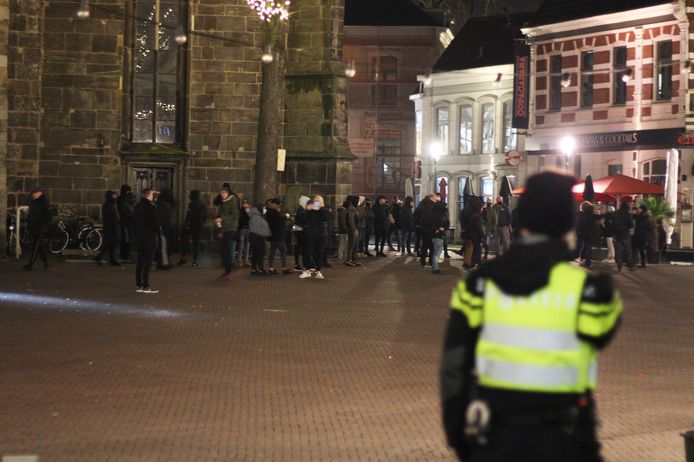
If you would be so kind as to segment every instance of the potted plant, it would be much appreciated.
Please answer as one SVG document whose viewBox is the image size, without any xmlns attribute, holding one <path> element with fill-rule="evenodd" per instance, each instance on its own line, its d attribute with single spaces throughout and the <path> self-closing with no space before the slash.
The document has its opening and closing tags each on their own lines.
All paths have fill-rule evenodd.
<svg viewBox="0 0 694 462">
<path fill-rule="evenodd" d="M 660 257 L 662 249 L 659 248 L 657 223 L 660 219 L 665 223 L 675 216 L 675 212 L 665 200 L 662 196 L 649 196 L 640 201 L 640 205 L 645 205 L 650 213 L 652 222 L 650 240 L 650 244 L 648 250 L 648 259 L 649 263 L 660 263 Z"/>
</svg>

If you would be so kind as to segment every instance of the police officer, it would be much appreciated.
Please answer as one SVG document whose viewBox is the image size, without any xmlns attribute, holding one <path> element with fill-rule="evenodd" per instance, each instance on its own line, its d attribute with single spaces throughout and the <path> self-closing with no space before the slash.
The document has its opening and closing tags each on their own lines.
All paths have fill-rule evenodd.
<svg viewBox="0 0 694 462">
<path fill-rule="evenodd" d="M 571 255 L 563 238 L 573 227 L 575 206 L 571 189 L 575 179 L 559 174 L 547 172 L 529 178 L 518 208 L 521 237 L 507 253 L 485 265 L 458 284 L 453 293 L 441 372 L 443 417 L 448 443 L 456 452 L 460 460 L 476 462 L 503 461 L 572 462 L 602 461 L 596 430 L 595 405 L 592 394 L 596 384 L 596 352 L 609 343 L 619 324 L 622 308 L 621 302 L 609 276 L 593 274 L 582 268 L 570 265 Z"/>
</svg>

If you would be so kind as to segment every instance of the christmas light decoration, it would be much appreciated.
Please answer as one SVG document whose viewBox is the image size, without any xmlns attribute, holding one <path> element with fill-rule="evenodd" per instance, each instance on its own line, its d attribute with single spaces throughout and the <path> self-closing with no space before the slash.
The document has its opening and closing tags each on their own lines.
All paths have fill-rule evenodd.
<svg viewBox="0 0 694 462">
<path fill-rule="evenodd" d="M 275 17 L 281 20 L 287 20 L 289 17 L 289 12 L 288 10 L 291 3 L 290 0 L 283 1 L 265 0 L 246 0 L 246 2 L 258 15 L 261 20 L 268 22 L 272 21 Z"/>
</svg>

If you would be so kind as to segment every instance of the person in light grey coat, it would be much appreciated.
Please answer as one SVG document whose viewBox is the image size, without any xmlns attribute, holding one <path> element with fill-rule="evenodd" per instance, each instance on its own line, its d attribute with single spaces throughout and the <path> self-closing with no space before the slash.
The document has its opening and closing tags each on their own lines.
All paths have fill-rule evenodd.
<svg viewBox="0 0 694 462">
<path fill-rule="evenodd" d="M 264 268 L 265 242 L 272 234 L 269 226 L 264 216 L 260 210 L 262 206 L 256 205 L 249 211 L 249 238 L 251 250 L 251 275 L 258 276 L 263 276 L 267 274 Z"/>
</svg>

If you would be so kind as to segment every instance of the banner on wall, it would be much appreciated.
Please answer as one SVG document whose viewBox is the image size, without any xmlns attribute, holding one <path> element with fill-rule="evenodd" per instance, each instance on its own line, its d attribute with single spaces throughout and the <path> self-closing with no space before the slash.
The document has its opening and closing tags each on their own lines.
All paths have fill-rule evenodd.
<svg viewBox="0 0 694 462">
<path fill-rule="evenodd" d="M 530 87 L 530 47 L 520 40 L 515 42 L 514 53 L 514 79 L 513 110 L 512 127 L 518 129 L 529 129 L 529 109 Z"/>
</svg>

